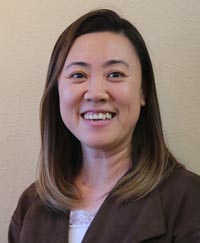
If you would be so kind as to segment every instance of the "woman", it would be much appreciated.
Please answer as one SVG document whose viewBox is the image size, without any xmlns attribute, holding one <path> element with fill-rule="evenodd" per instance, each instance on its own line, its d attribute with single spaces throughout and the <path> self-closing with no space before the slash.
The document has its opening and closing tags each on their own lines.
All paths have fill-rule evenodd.
<svg viewBox="0 0 200 243">
<path fill-rule="evenodd" d="M 22 195 L 12 218 L 9 230 L 9 243 L 84 242 L 91 243 L 122 242 L 126 243 L 147 242 L 158 242 L 167 243 L 171 242 L 192 243 L 200 242 L 200 181 L 199 177 L 185 170 L 183 166 L 179 164 L 169 151 L 164 140 L 152 66 L 149 55 L 142 37 L 133 25 L 110 10 L 104 9 L 90 12 L 72 23 L 60 36 L 54 48 L 49 65 L 46 84 L 41 104 L 41 138 L 42 142 L 38 178 L 37 182 L 30 186 Z"/>
</svg>

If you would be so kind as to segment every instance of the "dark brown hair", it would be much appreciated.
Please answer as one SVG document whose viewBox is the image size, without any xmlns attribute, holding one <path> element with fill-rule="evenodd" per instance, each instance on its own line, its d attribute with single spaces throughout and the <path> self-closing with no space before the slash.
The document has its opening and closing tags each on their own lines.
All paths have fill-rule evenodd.
<svg viewBox="0 0 200 243">
<path fill-rule="evenodd" d="M 169 151 L 165 143 L 163 133 L 152 65 L 144 40 L 136 28 L 128 21 L 120 16 L 112 10 L 104 9 L 92 11 L 81 17 L 65 29 L 57 41 L 53 50 L 49 65 L 46 83 L 41 103 L 41 151 L 39 165 L 37 185 L 37 190 L 43 202 L 52 209 L 58 211 L 65 211 L 68 209 L 75 208 L 77 204 L 76 189 L 73 184 L 74 179 L 79 172 L 82 164 L 82 156 L 80 143 L 64 124 L 61 118 L 59 107 L 59 98 L 57 84 L 58 77 L 62 69 L 70 49 L 76 38 L 87 33 L 102 32 L 106 31 L 116 33 L 127 37 L 132 44 L 137 54 L 140 61 L 142 76 L 142 86 L 145 97 L 145 101 L 146 105 L 141 108 L 141 113 L 133 134 L 132 141 L 132 156 L 133 166 L 129 173 L 120 180 L 113 190 L 113 195 L 121 202 L 131 198 L 138 199 L 145 196 L 153 190 L 159 183 L 180 166 L 176 160 Z"/>
</svg>

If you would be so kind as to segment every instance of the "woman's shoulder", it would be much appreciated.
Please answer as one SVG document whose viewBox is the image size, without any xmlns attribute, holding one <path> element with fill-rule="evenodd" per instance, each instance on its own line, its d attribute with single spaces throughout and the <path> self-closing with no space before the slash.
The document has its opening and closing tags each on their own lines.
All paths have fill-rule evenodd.
<svg viewBox="0 0 200 243">
<path fill-rule="evenodd" d="M 159 191 L 161 203 L 163 208 L 163 212 L 165 216 L 166 224 L 167 222 L 168 227 L 173 229 L 173 233 L 178 242 L 186 242 L 199 242 L 200 222 L 200 176 L 194 173 L 183 168 L 176 171 L 169 176 L 164 182 L 159 185 Z"/>
<path fill-rule="evenodd" d="M 49 237 L 49 233 L 48 229 L 57 228 L 57 222 L 60 228 L 66 220 L 66 215 L 60 215 L 56 214 L 46 207 L 40 198 L 37 192 L 36 183 L 32 183 L 28 188 L 24 190 L 20 197 L 16 208 L 13 214 L 10 222 L 8 234 L 9 242 L 28 242 L 30 237 L 33 239 L 29 242 L 39 242 L 35 238 L 39 239 L 42 235 L 34 235 L 33 231 L 34 232 L 40 232 L 45 239 Z M 42 225 L 47 221 L 46 225 Z M 41 230 L 41 224 L 43 228 Z"/>
<path fill-rule="evenodd" d="M 198 192 L 198 193 L 200 197 L 200 176 L 192 172 L 185 169 L 186 168 L 181 168 L 171 174 L 165 181 L 161 183 L 160 188 L 163 193 L 167 193 L 169 190 L 171 194 L 183 193 L 187 193 L 185 192 L 191 193 Z"/>
<path fill-rule="evenodd" d="M 186 237 L 186 238 L 196 234 L 197 231 L 199 235 L 200 215 L 200 176 L 194 173 L 183 168 L 181 168 L 175 172 L 170 175 L 159 187 L 160 196 L 164 211 L 165 217 L 169 225 L 174 228 L 174 233 L 177 238 Z M 193 242 L 192 240 L 187 242 Z"/>
<path fill-rule="evenodd" d="M 36 183 L 33 183 L 25 189 L 22 193 L 18 201 L 17 206 L 15 210 L 13 215 L 12 220 L 18 222 L 18 224 L 22 223 L 23 220 L 27 212 L 32 206 L 38 202 L 40 203 L 40 199 L 37 192 L 36 187 Z"/>
<path fill-rule="evenodd" d="M 35 182 L 33 183 L 24 190 L 21 195 L 18 202 L 18 206 L 22 205 L 24 209 L 29 208 L 35 201 L 39 199 L 39 198 L 36 188 L 36 184 Z"/>
<path fill-rule="evenodd" d="M 173 203 L 176 204 L 181 203 L 184 201 L 189 203 L 187 204 L 184 203 L 184 205 L 191 205 L 196 202 L 200 203 L 200 176 L 192 172 L 185 169 L 185 168 L 181 168 L 174 172 L 159 185 L 159 189 L 161 196 L 161 198 L 163 198 L 165 202 Z"/>
<path fill-rule="evenodd" d="M 39 200 L 39 196 L 38 196 L 35 183 L 32 183 L 21 195 L 18 201 L 17 207 L 16 208 L 12 216 L 9 227 L 8 236 L 9 242 L 20 242 L 19 237 L 20 239 L 20 234 L 23 223 L 27 213 L 32 206 L 33 205 L 35 205 L 35 202 Z"/>
</svg>

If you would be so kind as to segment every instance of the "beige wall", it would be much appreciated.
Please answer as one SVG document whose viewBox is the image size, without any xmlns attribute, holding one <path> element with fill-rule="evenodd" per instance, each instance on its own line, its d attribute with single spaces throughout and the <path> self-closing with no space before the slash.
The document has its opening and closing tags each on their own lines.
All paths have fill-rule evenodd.
<svg viewBox="0 0 200 243">
<path fill-rule="evenodd" d="M 47 0 L 9 0 L 0 2 L 0 28 L 1 32 L 0 49 L 0 68 L 1 72 L 0 91 L 0 145 L 0 166 L 0 238 L 2 243 L 6 243 L 7 228 L 12 213 L 16 205 L 18 197 L 24 188 L 31 183 L 34 179 L 40 143 L 39 134 L 38 109 L 47 68 L 48 61 L 53 45 L 61 31 L 72 21 L 82 14 L 91 9 L 99 7 L 109 7 L 118 11 L 138 26 L 147 43 L 154 63 L 165 134 L 170 147 L 179 160 L 186 164 L 188 168 L 200 174 L 200 163 L 199 159 L 200 143 L 200 27 L 200 1 L 196 0 L 189 1 L 185 0 L 117 0 L 113 1 L 101 0 L 89 1 L 61 0 L 57 1 Z"/>
</svg>

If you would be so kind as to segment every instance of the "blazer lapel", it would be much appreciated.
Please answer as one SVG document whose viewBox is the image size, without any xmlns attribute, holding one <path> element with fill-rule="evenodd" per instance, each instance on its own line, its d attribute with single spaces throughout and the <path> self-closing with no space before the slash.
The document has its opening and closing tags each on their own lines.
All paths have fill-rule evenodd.
<svg viewBox="0 0 200 243">
<path fill-rule="evenodd" d="M 140 242 L 151 238 L 156 237 L 163 235 L 166 231 L 166 225 L 164 216 L 163 209 L 160 197 L 160 195 L 157 189 L 150 194 L 151 195 L 147 198 L 146 203 L 144 199 L 142 210 L 141 209 L 140 214 L 139 213 L 135 229 L 134 237 L 137 241 L 135 242 Z M 128 241 L 126 242 L 130 242 L 132 241 Z"/>
<path fill-rule="evenodd" d="M 130 200 L 129 202 L 121 204 L 117 204 L 115 198 L 108 197 L 104 202 L 91 224 L 86 233 L 82 243 L 103 243 L 107 242 L 124 243 L 138 243 L 151 238 L 162 235 L 166 232 L 166 228 L 163 211 L 162 205 L 159 194 L 158 190 L 154 190 L 154 191 L 144 198 L 136 201 Z"/>
</svg>

